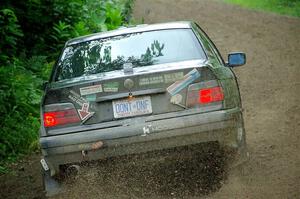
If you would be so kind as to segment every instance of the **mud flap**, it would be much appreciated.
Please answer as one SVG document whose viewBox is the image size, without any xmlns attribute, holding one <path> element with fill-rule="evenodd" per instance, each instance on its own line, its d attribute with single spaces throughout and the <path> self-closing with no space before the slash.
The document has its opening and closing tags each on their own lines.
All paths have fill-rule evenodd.
<svg viewBox="0 0 300 199">
<path fill-rule="evenodd" d="M 51 177 L 51 172 L 49 167 L 45 159 L 43 157 L 40 161 L 42 168 L 42 173 L 44 189 L 46 193 L 46 197 L 50 197 L 55 195 L 59 193 L 61 190 L 61 185 L 55 179 Z"/>
<path fill-rule="evenodd" d="M 227 148 L 227 153 L 231 155 L 230 163 L 229 164 L 229 168 L 234 169 L 232 168 L 241 167 L 250 160 L 250 155 L 248 151 L 246 146 L 243 146 L 237 149 L 231 150 Z"/>
<path fill-rule="evenodd" d="M 43 173 L 43 180 L 44 188 L 46 193 L 46 197 L 50 197 L 56 195 L 61 192 L 62 189 L 60 183 L 53 178 L 51 177 L 49 169 L 48 171 L 42 171 Z"/>
<path fill-rule="evenodd" d="M 239 152 L 238 156 L 235 161 L 234 166 L 237 166 L 242 165 L 249 161 L 250 157 L 250 155 L 248 151 L 247 150 L 246 148 L 245 150 L 244 150 L 240 152 Z"/>
<path fill-rule="evenodd" d="M 237 124 L 237 144 L 238 146 L 236 150 L 235 151 L 235 156 L 232 163 L 230 167 L 233 168 L 237 167 L 242 166 L 250 159 L 250 156 L 247 147 L 245 130 L 244 125 L 244 121 L 242 115 L 243 114 L 241 114 L 238 119 L 239 121 Z"/>
</svg>

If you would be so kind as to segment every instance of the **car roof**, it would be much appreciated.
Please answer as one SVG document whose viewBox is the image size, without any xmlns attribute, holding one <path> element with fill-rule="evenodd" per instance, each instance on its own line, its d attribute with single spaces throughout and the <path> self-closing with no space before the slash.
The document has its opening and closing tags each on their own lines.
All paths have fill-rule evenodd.
<svg viewBox="0 0 300 199">
<path fill-rule="evenodd" d="M 191 28 L 192 21 L 178 21 L 176 22 L 160 23 L 147 25 L 149 24 L 142 24 L 134 26 L 124 27 L 119 27 L 121 28 L 115 30 L 97 33 L 80 37 L 75 38 L 68 41 L 67 41 L 65 46 L 68 46 L 80 43 L 97 39 L 105 38 L 120 35 L 133 33 L 150 31 L 168 29 L 184 29 Z"/>
</svg>

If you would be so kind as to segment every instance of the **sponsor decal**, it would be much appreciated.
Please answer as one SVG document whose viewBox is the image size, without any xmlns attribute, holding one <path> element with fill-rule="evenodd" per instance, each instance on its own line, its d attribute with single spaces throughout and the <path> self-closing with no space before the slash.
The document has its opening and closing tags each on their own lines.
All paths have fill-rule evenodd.
<svg viewBox="0 0 300 199">
<path fill-rule="evenodd" d="M 81 109 L 78 109 L 79 117 L 80 115 L 81 120 L 86 120 L 91 117 L 94 113 L 95 112 L 89 112 L 89 103 L 85 103 L 83 104 Z"/>
<path fill-rule="evenodd" d="M 80 106 L 83 106 L 84 103 L 88 103 L 88 101 L 82 97 L 77 93 L 72 90 L 71 90 L 68 96 L 68 98 L 72 100 L 72 101 L 76 103 Z"/>
<path fill-rule="evenodd" d="M 173 96 L 185 88 L 191 83 L 197 79 L 199 76 L 200 78 L 200 74 L 197 69 L 193 69 L 188 73 L 181 79 L 177 81 L 168 87 L 167 90 L 170 94 L 172 96 Z"/>
<path fill-rule="evenodd" d="M 89 95 L 85 95 L 84 97 L 88 102 L 92 102 L 96 101 L 96 99 L 97 95 L 95 94 L 91 94 Z"/>
<path fill-rule="evenodd" d="M 80 88 L 80 92 L 81 96 L 86 95 L 94 94 L 102 92 L 102 85 L 100 84 L 98 85 L 96 85 L 85 87 Z"/>
<path fill-rule="evenodd" d="M 155 84 L 164 83 L 164 79 L 163 76 L 155 76 L 151 77 L 141 78 L 139 81 L 139 85 L 150 85 Z"/>
<path fill-rule="evenodd" d="M 183 98 L 181 94 L 177 94 L 173 96 L 172 96 L 170 100 L 171 103 L 174 104 L 180 104 L 181 103 Z"/>
<path fill-rule="evenodd" d="M 149 77 L 141 78 L 139 81 L 139 85 L 141 86 L 146 85 L 150 85 L 164 83 L 172 83 L 183 78 L 183 72 L 176 72 L 174 73 L 170 73 L 162 75 Z"/>
<path fill-rule="evenodd" d="M 164 77 L 165 83 L 172 83 L 183 78 L 184 74 L 183 76 L 183 72 L 178 72 L 174 73 L 164 74 Z"/>
<path fill-rule="evenodd" d="M 103 84 L 103 88 L 104 92 L 118 92 L 119 88 L 119 83 L 117 82 L 111 82 Z"/>
<path fill-rule="evenodd" d="M 170 98 L 170 103 L 177 105 L 185 109 L 188 108 L 186 106 L 182 104 L 183 98 L 184 97 L 180 94 L 176 94 Z"/>
</svg>

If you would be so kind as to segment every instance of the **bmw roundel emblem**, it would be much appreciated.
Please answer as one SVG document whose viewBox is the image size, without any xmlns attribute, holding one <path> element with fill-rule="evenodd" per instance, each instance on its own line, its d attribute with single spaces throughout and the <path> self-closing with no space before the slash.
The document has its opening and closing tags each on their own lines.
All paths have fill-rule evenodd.
<svg viewBox="0 0 300 199">
<path fill-rule="evenodd" d="M 129 90 L 131 90 L 132 89 L 134 85 L 134 81 L 131 79 L 126 79 L 124 82 L 124 87 L 128 89 Z"/>
</svg>

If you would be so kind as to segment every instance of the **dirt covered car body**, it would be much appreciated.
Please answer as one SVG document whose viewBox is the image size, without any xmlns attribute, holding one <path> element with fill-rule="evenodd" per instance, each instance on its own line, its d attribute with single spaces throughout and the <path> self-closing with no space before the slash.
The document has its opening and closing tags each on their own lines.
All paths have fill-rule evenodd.
<svg viewBox="0 0 300 199">
<path fill-rule="evenodd" d="M 225 64 L 214 45 L 198 25 L 192 22 L 174 22 L 164 24 L 144 25 L 81 37 L 68 41 L 52 73 L 50 81 L 46 87 L 41 110 L 42 125 L 40 133 L 40 142 L 43 155 L 42 164 L 45 171 L 51 176 L 58 174 L 60 165 L 104 158 L 119 155 L 138 153 L 206 142 L 217 141 L 223 146 L 229 147 L 238 153 L 244 155 L 246 150 L 245 136 L 239 91 L 235 76 L 230 67 L 245 64 L 245 57 L 244 53 L 234 53 L 229 55 L 229 63 Z"/>
</svg>

